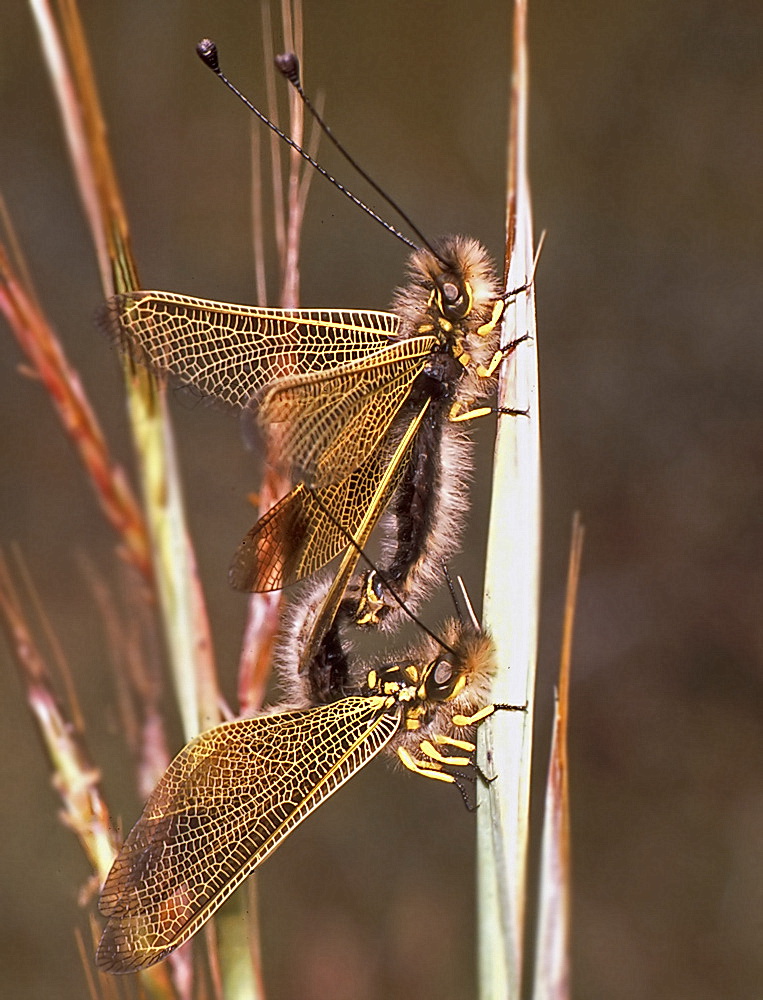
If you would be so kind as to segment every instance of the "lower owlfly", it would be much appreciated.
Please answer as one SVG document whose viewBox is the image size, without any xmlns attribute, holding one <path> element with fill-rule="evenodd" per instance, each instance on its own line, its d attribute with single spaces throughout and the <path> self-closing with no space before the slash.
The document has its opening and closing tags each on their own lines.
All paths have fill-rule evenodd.
<svg viewBox="0 0 763 1000">
<path fill-rule="evenodd" d="M 193 935 L 251 872 L 260 865 L 306 817 L 385 748 L 410 770 L 426 778 L 456 784 L 466 800 L 462 781 L 484 776 L 475 763 L 475 729 L 498 709 L 521 710 L 525 707 L 490 704 L 489 690 L 496 663 L 492 639 L 476 622 L 453 619 L 445 624 L 441 639 L 429 637 L 390 662 L 361 667 L 343 665 L 342 688 L 350 677 L 361 676 L 354 691 L 331 691 L 325 704 L 280 708 L 268 714 L 224 723 L 193 739 L 170 764 L 118 854 L 101 892 L 100 910 L 108 919 L 95 957 L 99 968 L 112 973 L 134 972 L 158 962 Z M 305 681 L 292 676 L 293 695 L 305 699 Z"/>
</svg>

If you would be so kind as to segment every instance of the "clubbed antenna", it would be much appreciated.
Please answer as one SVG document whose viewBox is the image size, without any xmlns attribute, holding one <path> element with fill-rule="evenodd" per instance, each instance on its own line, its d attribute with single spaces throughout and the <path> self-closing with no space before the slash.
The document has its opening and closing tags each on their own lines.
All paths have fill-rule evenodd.
<svg viewBox="0 0 763 1000">
<path fill-rule="evenodd" d="M 421 241 L 422 243 L 446 269 L 448 265 L 442 258 L 408 215 L 357 162 L 338 139 L 303 90 L 301 82 L 299 60 L 294 52 L 281 53 L 275 57 L 276 67 L 294 88 L 309 112 L 332 143 L 347 161 L 405 222 Z"/>
<path fill-rule="evenodd" d="M 280 129 L 256 107 L 245 96 L 224 74 L 220 68 L 217 47 L 211 39 L 203 39 L 196 46 L 197 53 L 201 59 L 215 74 L 259 119 L 263 123 L 325 178 L 359 208 L 376 221 L 389 232 L 412 249 L 420 248 L 379 215 L 338 181 L 297 143 Z"/>
</svg>

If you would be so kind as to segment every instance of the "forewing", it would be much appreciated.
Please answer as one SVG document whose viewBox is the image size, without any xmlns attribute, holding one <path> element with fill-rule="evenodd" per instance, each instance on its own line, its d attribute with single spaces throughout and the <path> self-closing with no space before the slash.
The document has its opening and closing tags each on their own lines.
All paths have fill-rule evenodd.
<svg viewBox="0 0 763 1000">
<path fill-rule="evenodd" d="M 298 477 L 317 487 L 337 482 L 347 476 L 369 456 L 387 432 L 436 343 L 435 338 L 427 336 L 406 339 L 352 363 L 321 373 L 285 378 L 271 385 L 262 396 L 258 415 L 261 423 L 278 427 L 278 452 L 284 463 L 291 465 Z"/>
<path fill-rule="evenodd" d="M 229 573 L 230 584 L 237 590 L 262 592 L 281 589 L 313 574 L 346 548 L 349 535 L 362 546 L 385 509 L 403 474 L 410 444 L 428 405 L 411 422 L 403 436 L 404 445 L 388 440 L 358 468 L 340 482 L 321 488 L 311 489 L 300 483 L 264 515 L 245 536 L 234 556 Z"/>
<path fill-rule="evenodd" d="M 312 710 L 277 714 L 223 724 L 198 737 L 184 748 L 167 769 L 117 857 L 102 889 L 100 911 L 109 918 L 96 954 L 97 965 L 109 972 L 133 972 L 155 963 L 193 935 L 251 871 L 267 857 L 296 826 L 385 746 L 399 728 L 398 712 L 386 709 L 379 697 L 352 697 Z"/>
<path fill-rule="evenodd" d="M 401 321 L 394 313 L 366 310 L 271 309 L 210 301 L 162 291 L 137 291 L 111 297 L 103 307 L 98 321 L 132 358 L 160 373 L 174 375 L 180 382 L 234 406 L 244 407 L 261 388 L 277 378 L 320 372 L 353 362 L 394 342 Z"/>
</svg>

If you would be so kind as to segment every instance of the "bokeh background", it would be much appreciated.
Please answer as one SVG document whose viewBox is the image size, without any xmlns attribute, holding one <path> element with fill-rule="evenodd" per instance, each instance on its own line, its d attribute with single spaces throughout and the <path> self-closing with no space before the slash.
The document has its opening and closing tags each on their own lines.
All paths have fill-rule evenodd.
<svg viewBox="0 0 763 1000">
<path fill-rule="evenodd" d="M 753 1 L 532 2 L 530 16 L 532 69 L 531 154 L 536 225 L 549 231 L 537 281 L 546 516 L 537 767 L 543 775 L 571 515 L 579 509 L 587 526 L 572 685 L 573 995 L 590 1000 L 749 998 L 763 991 L 763 409 L 761 405 L 761 7 Z M 454 795 L 379 765 L 368 769 L 309 821 L 262 870 L 260 885 L 267 985 L 273 998 L 465 998 L 473 995 L 473 822 Z M 198 62 L 192 47 L 205 34 L 217 39 L 227 71 L 257 99 L 263 94 L 259 11 L 256 3 L 118 2 L 82 5 L 144 284 L 210 297 L 254 301 L 249 204 L 249 123 L 240 107 Z M 462 231 L 480 237 L 497 256 L 502 246 L 509 12 L 504 2 L 389 0 L 376 4 L 306 0 L 306 79 L 309 90 L 325 89 L 330 120 L 354 153 L 432 235 Z M 0 336 L 1 543 L 20 545 L 72 667 L 110 799 L 130 823 L 140 807 L 121 750 L 106 640 L 83 564 L 114 580 L 113 543 L 40 387 L 17 374 L 18 352 L 10 336 Z M 117 361 L 92 324 L 99 283 L 30 13 L 17 2 L 3 9 L 0 49 L 0 182 L 42 299 L 82 376 L 118 456 L 130 461 Z M 9 996 L 80 998 L 86 989 L 72 934 L 84 921 L 76 897 L 87 870 L 74 839 L 57 820 L 57 802 L 8 652 L 4 648 L 0 716 L 0 826 L 3 849 L 0 961 Z M 258 473 L 232 416 L 178 400 L 174 408 L 189 506 L 226 691 L 232 694 L 245 601 L 226 588 L 226 562 L 251 517 L 244 500 Z M 305 226 L 302 301 L 306 304 L 385 307 L 403 269 L 402 248 L 316 179 Z M 462 570 L 477 591 L 487 509 L 480 472 Z M 488 468 L 490 428 L 479 429 L 481 470 Z"/>
</svg>

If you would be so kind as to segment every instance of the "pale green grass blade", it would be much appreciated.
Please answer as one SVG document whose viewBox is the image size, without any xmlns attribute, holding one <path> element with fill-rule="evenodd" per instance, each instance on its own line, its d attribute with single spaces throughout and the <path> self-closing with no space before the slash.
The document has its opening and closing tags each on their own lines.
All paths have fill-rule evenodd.
<svg viewBox="0 0 763 1000">
<path fill-rule="evenodd" d="M 481 730 L 481 765 L 497 779 L 482 793 L 478 819 L 478 910 L 480 995 L 483 1000 L 503 1000 L 520 996 L 525 902 L 531 759 L 538 617 L 541 523 L 539 410 L 534 285 L 507 308 L 502 343 L 529 336 L 503 366 L 498 405 L 529 410 L 528 415 L 498 417 L 485 587 L 484 621 L 495 637 L 499 668 L 493 691 L 494 701 L 516 705 L 527 703 L 527 713 L 497 713 Z M 507 289 L 518 288 L 530 278 L 533 270 L 532 220 L 527 172 L 527 95 L 526 4 L 517 0 L 514 13 L 514 53 L 507 203 Z"/>
</svg>

